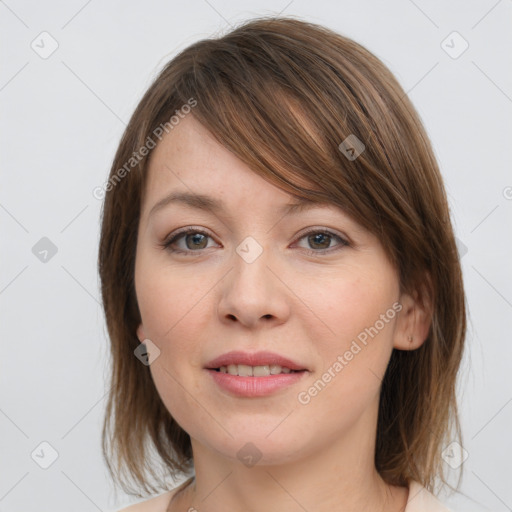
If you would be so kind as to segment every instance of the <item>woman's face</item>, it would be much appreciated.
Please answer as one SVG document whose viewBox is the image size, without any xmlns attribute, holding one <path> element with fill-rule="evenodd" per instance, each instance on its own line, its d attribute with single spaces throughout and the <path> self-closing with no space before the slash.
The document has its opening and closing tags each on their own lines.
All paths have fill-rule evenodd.
<svg viewBox="0 0 512 512">
<path fill-rule="evenodd" d="M 190 114 L 175 127 L 153 151 L 139 228 L 135 273 L 136 292 L 142 320 L 137 333 L 141 342 L 148 338 L 161 351 L 149 367 L 162 401 L 176 421 L 191 436 L 194 449 L 202 449 L 242 460 L 248 453 L 271 465 L 294 460 L 341 442 L 373 445 L 381 381 L 394 346 L 401 347 L 407 335 L 409 297 L 400 294 L 397 272 L 389 262 L 378 239 L 331 204 L 285 210 L 297 199 L 258 176 L 213 138 Z M 170 194 L 207 195 L 219 208 L 203 208 L 199 200 L 166 200 Z M 280 357 L 294 362 L 298 371 L 289 373 Z M 185 228 L 192 230 L 172 240 L 177 231 Z M 227 360 L 210 363 L 228 353 Z"/>
</svg>

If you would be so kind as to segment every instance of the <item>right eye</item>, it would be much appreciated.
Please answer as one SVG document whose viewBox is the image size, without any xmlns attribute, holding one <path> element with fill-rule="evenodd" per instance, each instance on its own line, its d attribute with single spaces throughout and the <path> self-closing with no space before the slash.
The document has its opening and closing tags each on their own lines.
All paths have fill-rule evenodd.
<svg viewBox="0 0 512 512">
<path fill-rule="evenodd" d="M 177 253 L 181 254 L 190 255 L 195 252 L 200 252 L 200 250 L 207 248 L 208 238 L 212 237 L 206 232 L 200 229 L 189 227 L 190 228 L 185 228 L 175 233 L 161 245 L 165 248 L 165 249 L 173 253 Z M 174 247 L 182 238 L 185 242 L 186 247 Z"/>
</svg>

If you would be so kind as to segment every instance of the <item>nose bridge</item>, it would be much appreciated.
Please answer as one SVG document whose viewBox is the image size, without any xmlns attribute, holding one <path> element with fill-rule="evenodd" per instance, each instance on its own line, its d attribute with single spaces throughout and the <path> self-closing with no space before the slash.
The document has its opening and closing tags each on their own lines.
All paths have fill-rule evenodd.
<svg viewBox="0 0 512 512">
<path fill-rule="evenodd" d="M 262 254 L 265 252 L 267 257 L 269 252 L 268 247 L 264 248 L 262 244 L 258 242 L 255 238 L 251 236 L 247 236 L 236 248 L 236 252 L 241 259 L 248 265 L 252 265 L 256 261 L 261 258 Z"/>
<path fill-rule="evenodd" d="M 237 293 L 241 294 L 246 301 L 252 297 L 261 299 L 263 295 L 267 294 L 271 295 L 269 288 L 273 286 L 271 273 L 268 267 L 271 263 L 269 256 L 271 252 L 269 248 L 265 247 L 252 236 L 247 236 L 235 249 L 233 279 L 233 285 L 238 288 Z"/>
<path fill-rule="evenodd" d="M 219 314 L 224 317 L 235 317 L 245 324 L 252 324 L 262 317 L 282 317 L 287 313 L 286 300 L 282 293 L 279 281 L 271 270 L 272 266 L 271 250 L 261 244 L 252 236 L 247 236 L 236 248 L 233 257 L 233 267 L 223 286 L 221 299 L 219 305 Z"/>
</svg>

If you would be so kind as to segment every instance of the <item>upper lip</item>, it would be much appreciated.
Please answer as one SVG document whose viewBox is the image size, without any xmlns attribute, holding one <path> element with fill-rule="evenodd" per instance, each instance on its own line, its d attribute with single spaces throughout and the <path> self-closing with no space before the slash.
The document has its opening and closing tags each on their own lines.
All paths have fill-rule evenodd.
<svg viewBox="0 0 512 512">
<path fill-rule="evenodd" d="M 254 353 L 250 353 L 241 351 L 231 351 L 217 357 L 206 364 L 205 368 L 210 369 L 215 369 L 232 364 L 253 366 L 276 365 L 294 370 L 308 370 L 304 366 L 288 358 L 272 352 L 266 351 L 262 351 Z"/>
</svg>

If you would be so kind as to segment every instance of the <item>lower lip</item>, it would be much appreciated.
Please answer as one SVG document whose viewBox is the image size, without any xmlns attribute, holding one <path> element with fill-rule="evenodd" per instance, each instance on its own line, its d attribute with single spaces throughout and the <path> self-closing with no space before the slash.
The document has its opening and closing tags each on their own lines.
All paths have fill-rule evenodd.
<svg viewBox="0 0 512 512">
<path fill-rule="evenodd" d="M 294 384 L 304 377 L 307 371 L 293 372 L 294 373 L 272 375 L 260 377 L 241 377 L 208 369 L 208 371 L 217 385 L 224 390 L 241 397 L 260 397 L 269 395 Z"/>
</svg>

